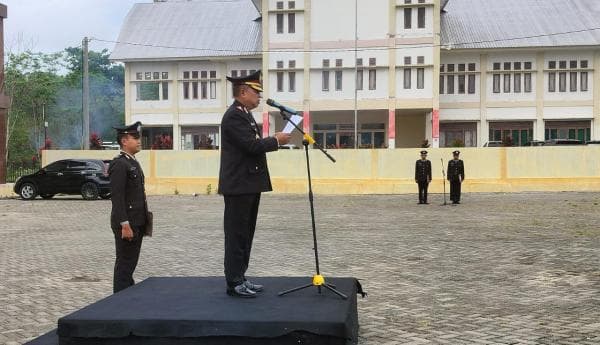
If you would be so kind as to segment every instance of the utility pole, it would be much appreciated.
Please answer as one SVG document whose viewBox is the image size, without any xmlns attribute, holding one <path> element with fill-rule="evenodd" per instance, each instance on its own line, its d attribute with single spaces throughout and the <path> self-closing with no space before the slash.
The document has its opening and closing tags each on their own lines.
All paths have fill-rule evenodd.
<svg viewBox="0 0 600 345">
<path fill-rule="evenodd" d="M 3 88 L 4 81 L 4 21 L 7 17 L 7 8 L 5 4 L 0 4 L 0 184 L 6 183 L 7 175 L 7 163 L 8 153 L 7 146 L 8 130 L 7 126 L 8 118 L 8 99 L 4 92 L 4 86 Z"/>
<path fill-rule="evenodd" d="M 87 37 L 84 37 L 82 44 L 83 61 L 82 63 L 83 67 L 82 84 L 82 100 L 83 118 L 82 141 L 82 149 L 89 150 L 90 146 L 90 125 L 89 102 L 89 67 L 88 62 L 89 58 L 88 51 L 88 43 L 89 41 Z"/>
</svg>

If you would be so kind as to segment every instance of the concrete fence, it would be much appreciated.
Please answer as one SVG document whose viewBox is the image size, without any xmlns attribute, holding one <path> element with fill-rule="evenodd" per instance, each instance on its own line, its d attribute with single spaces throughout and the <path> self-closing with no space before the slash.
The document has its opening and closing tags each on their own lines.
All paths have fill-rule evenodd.
<svg viewBox="0 0 600 345">
<path fill-rule="evenodd" d="M 463 188 L 463 192 L 573 191 L 600 191 L 600 146 L 568 146 L 562 147 L 461 148 L 461 157 L 464 161 L 466 178 Z M 315 194 L 383 194 L 416 193 L 417 189 L 414 179 L 414 165 L 419 156 L 420 149 L 380 149 L 376 150 L 331 150 L 327 151 L 338 160 L 333 164 L 319 150 L 310 150 L 311 167 Z M 146 174 L 148 194 L 196 193 L 201 194 L 216 193 L 219 167 L 219 151 L 143 151 L 137 155 Z M 268 154 L 268 162 L 275 193 L 305 193 L 307 189 L 306 164 L 303 150 L 282 150 Z M 433 169 L 433 181 L 429 190 L 434 193 L 441 193 L 443 189 L 441 158 L 444 160 L 444 171 L 453 150 L 449 148 L 429 149 L 429 156 Z M 116 155 L 117 151 L 71 151 L 52 150 L 43 152 L 43 166 L 57 160 L 67 158 L 93 158 L 110 159 Z"/>
</svg>

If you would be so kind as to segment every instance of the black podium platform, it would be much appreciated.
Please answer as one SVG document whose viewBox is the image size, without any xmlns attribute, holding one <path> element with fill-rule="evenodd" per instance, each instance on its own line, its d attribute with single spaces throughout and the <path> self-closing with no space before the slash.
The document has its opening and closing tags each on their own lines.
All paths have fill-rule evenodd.
<svg viewBox="0 0 600 345">
<path fill-rule="evenodd" d="M 320 295 L 316 288 L 305 289 L 282 297 L 277 296 L 277 292 L 310 282 L 308 277 L 265 277 L 254 279 L 266 286 L 265 291 L 253 299 L 234 298 L 226 295 L 224 277 L 172 277 L 168 278 L 151 278 L 62 318 L 58 322 L 58 329 L 27 344 L 34 345 L 142 345 L 172 345 L 205 344 L 215 345 L 256 344 L 290 345 L 307 344 L 344 345 L 357 343 L 358 325 L 356 295 L 359 287 L 355 278 L 331 278 L 327 281 L 336 285 L 337 289 L 349 296 L 347 301 L 324 289 Z"/>
</svg>

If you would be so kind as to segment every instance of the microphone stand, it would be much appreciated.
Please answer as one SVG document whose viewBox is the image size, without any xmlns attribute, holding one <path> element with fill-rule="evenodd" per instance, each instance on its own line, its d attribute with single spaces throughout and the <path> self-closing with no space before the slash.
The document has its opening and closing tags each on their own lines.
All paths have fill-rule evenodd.
<svg viewBox="0 0 600 345">
<path fill-rule="evenodd" d="M 442 171 L 443 181 L 443 197 L 444 201 L 443 206 L 447 205 L 446 198 L 446 193 L 445 184 L 446 178 L 444 168 L 443 158 L 441 158 Z"/>
<path fill-rule="evenodd" d="M 343 299 L 347 299 L 348 297 L 340 291 L 336 290 L 335 286 L 326 282 L 324 276 L 320 274 L 316 228 L 315 221 L 313 195 L 311 179 L 311 174 L 308 150 L 308 145 L 311 144 L 318 148 L 322 152 L 333 162 L 335 163 L 336 161 L 320 144 L 316 143 L 314 139 L 308 134 L 304 132 L 301 128 L 290 119 L 290 114 L 282 110 L 280 111 L 282 118 L 292 124 L 303 136 L 303 144 L 306 158 L 308 181 L 308 194 L 310 206 L 314 251 L 315 259 L 316 273 L 313 277 L 311 283 L 286 290 L 278 293 L 279 297 L 290 293 L 308 288 L 313 286 L 317 287 L 319 295 L 322 291 L 322 287 L 327 289 L 334 293 Z"/>
</svg>

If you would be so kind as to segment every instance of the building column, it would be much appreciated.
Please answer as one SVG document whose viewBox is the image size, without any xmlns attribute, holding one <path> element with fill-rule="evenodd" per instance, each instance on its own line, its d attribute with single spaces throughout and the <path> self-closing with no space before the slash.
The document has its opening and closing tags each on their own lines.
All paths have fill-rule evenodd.
<svg viewBox="0 0 600 345">
<path fill-rule="evenodd" d="M 389 109 L 388 112 L 388 148 L 391 149 L 395 148 L 396 139 L 395 122 L 396 118 L 395 113 L 395 109 Z"/>
<path fill-rule="evenodd" d="M 536 120 L 534 123 L 533 140 L 545 140 L 544 106 L 544 89 L 545 85 L 544 80 L 544 74 L 545 56 L 543 52 L 538 52 L 536 55 L 536 74 L 535 78 L 536 82 Z"/>
<path fill-rule="evenodd" d="M 593 119 L 591 122 L 591 140 L 600 140 L 600 51 L 596 51 L 594 55 L 593 67 L 593 82 L 592 87 L 594 91 L 593 96 Z"/>
<path fill-rule="evenodd" d="M 480 54 L 480 83 L 479 87 L 480 97 L 480 118 L 478 128 L 478 141 L 477 146 L 481 147 L 489 141 L 489 123 L 487 120 L 487 85 L 488 73 L 487 75 L 488 67 L 488 54 Z"/>
<path fill-rule="evenodd" d="M 179 64 L 175 63 L 174 71 L 173 86 L 173 96 L 172 101 L 173 106 L 171 107 L 172 111 L 173 121 L 173 134 L 172 138 L 173 142 L 172 145 L 174 150 L 181 150 L 181 129 L 179 124 L 180 108 L 179 99 L 180 101 L 180 89 L 178 79 L 179 81 Z"/>
</svg>

